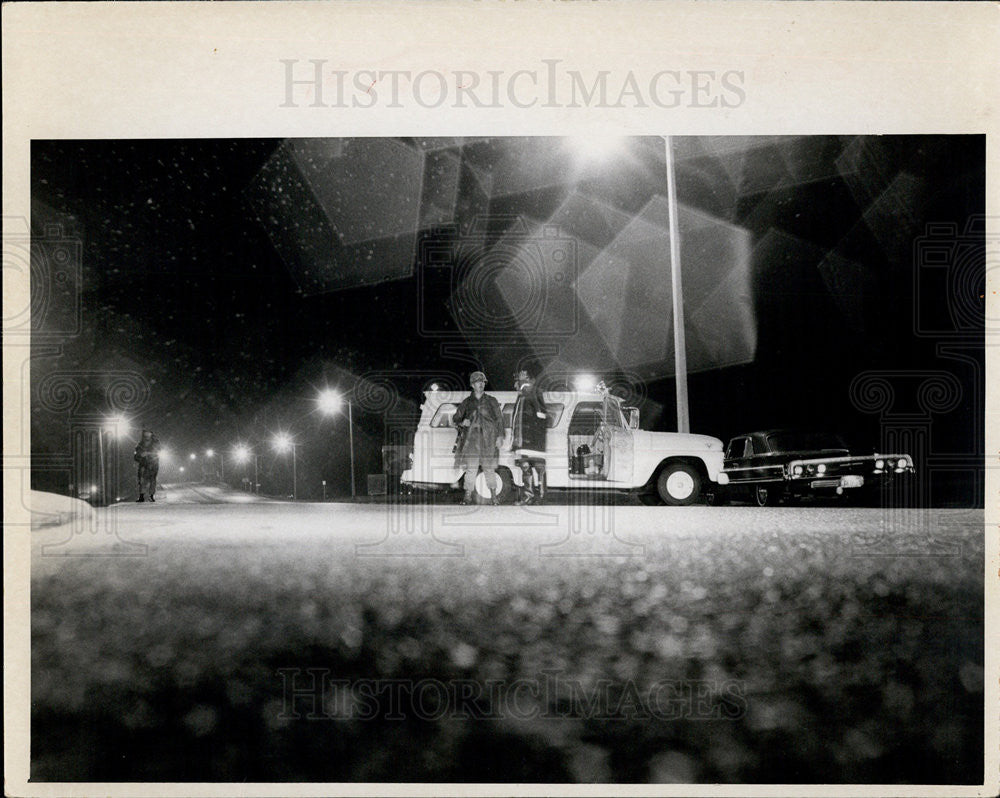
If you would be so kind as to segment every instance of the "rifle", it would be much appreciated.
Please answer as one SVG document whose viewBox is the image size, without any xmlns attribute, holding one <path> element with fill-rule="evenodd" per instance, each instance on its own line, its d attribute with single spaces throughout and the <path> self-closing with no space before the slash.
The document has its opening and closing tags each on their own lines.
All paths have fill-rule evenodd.
<svg viewBox="0 0 1000 798">
<path fill-rule="evenodd" d="M 468 432 L 478 419 L 478 406 L 473 412 L 472 418 L 467 420 L 471 421 L 468 426 L 462 425 L 458 425 L 457 430 L 458 428 L 457 438 L 452 451 L 456 454 L 462 452 Z"/>
</svg>

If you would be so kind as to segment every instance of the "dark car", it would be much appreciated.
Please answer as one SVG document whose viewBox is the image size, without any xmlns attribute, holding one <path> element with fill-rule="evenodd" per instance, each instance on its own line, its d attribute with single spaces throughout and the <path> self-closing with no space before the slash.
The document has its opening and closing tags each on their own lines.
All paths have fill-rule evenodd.
<svg viewBox="0 0 1000 798">
<path fill-rule="evenodd" d="M 912 458 L 906 454 L 852 455 L 840 436 L 827 433 L 772 430 L 745 434 L 731 439 L 726 449 L 723 473 L 729 477 L 728 489 L 720 498 L 747 495 L 760 506 L 772 505 L 786 499 L 795 499 L 810 496 L 844 496 L 845 492 L 878 487 L 888 481 L 913 472 Z"/>
</svg>

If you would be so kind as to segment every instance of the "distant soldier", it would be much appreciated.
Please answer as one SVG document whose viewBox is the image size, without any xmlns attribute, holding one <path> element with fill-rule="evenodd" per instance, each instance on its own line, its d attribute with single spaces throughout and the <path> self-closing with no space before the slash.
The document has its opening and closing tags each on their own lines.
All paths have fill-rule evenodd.
<svg viewBox="0 0 1000 798">
<path fill-rule="evenodd" d="M 499 402 L 493 397 L 485 394 L 486 376 L 482 371 L 475 371 L 470 376 L 470 383 L 474 391 L 459 404 L 454 415 L 454 423 L 459 429 L 459 441 L 457 453 L 460 467 L 464 470 L 464 493 L 463 504 L 472 504 L 473 491 L 480 466 L 490 490 L 492 504 L 499 504 L 496 494 L 496 468 L 498 463 L 499 449 L 503 441 L 503 417 Z"/>
<path fill-rule="evenodd" d="M 150 502 L 155 502 L 156 477 L 158 473 L 160 442 L 150 429 L 143 429 L 140 441 L 135 448 L 134 459 L 137 464 L 137 473 L 139 496 L 136 502 L 145 502 L 147 493 Z"/>
<path fill-rule="evenodd" d="M 545 497 L 545 461 L 548 420 L 547 409 L 541 391 L 528 371 L 522 368 L 515 376 L 515 388 L 518 394 L 512 421 L 512 448 L 515 453 L 515 463 L 522 471 L 522 485 L 517 504 L 531 504 Z M 537 494 L 535 490 L 534 478 L 535 471 L 538 475 Z"/>
</svg>

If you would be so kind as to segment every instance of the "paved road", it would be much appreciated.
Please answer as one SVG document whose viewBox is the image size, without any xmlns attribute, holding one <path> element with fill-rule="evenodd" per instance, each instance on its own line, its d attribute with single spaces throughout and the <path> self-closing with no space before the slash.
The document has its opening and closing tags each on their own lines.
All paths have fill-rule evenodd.
<svg viewBox="0 0 1000 798">
<path fill-rule="evenodd" d="M 249 504 L 270 501 L 268 498 L 241 491 L 236 491 L 228 487 L 197 482 L 182 482 L 180 483 L 163 483 L 158 485 L 154 504 Z"/>
<path fill-rule="evenodd" d="M 33 778 L 100 780 L 540 781 L 975 782 L 981 778 L 983 706 L 983 512 L 916 510 L 890 514 L 877 509 L 613 506 L 518 508 L 265 503 L 184 504 L 167 490 L 164 502 L 106 508 L 96 529 L 61 527 L 35 531 L 32 588 Z"/>
</svg>

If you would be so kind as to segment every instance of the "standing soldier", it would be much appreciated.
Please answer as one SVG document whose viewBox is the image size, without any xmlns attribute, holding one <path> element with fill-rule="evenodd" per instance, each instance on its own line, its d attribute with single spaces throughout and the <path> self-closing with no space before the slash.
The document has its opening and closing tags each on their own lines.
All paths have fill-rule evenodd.
<svg viewBox="0 0 1000 798">
<path fill-rule="evenodd" d="M 143 429 L 140 440 L 135 449 L 134 456 L 138 469 L 137 475 L 139 495 L 137 502 L 144 502 L 147 494 L 150 502 L 155 502 L 156 479 L 158 472 L 158 460 L 160 445 L 158 438 L 148 429 Z"/>
<path fill-rule="evenodd" d="M 522 369 L 515 375 L 515 388 L 519 395 L 514 409 L 512 425 L 513 429 L 512 448 L 515 453 L 515 464 L 522 470 L 522 485 L 517 504 L 532 504 L 544 497 L 545 487 L 545 460 L 548 419 L 547 410 L 541 391 L 526 369 Z M 534 489 L 533 470 L 538 472 L 538 490 L 537 495 Z"/>
<path fill-rule="evenodd" d="M 464 471 L 464 497 L 461 504 L 472 504 L 473 492 L 479 468 L 481 466 L 490 491 L 492 504 L 499 504 L 496 494 L 496 468 L 498 463 L 499 449 L 503 440 L 503 417 L 499 402 L 493 397 L 485 394 L 486 376 L 482 371 L 475 371 L 470 376 L 470 383 L 474 391 L 460 403 L 454 415 L 454 422 L 459 429 L 459 441 L 457 453 L 460 466 Z"/>
</svg>

